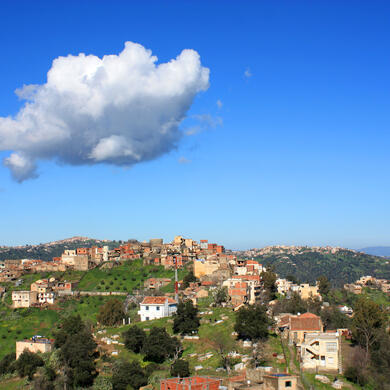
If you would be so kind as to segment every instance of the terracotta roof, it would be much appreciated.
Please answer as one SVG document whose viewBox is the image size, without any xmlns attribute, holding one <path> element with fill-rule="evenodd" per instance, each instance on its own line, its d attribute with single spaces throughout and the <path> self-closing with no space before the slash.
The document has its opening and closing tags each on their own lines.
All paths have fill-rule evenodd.
<svg viewBox="0 0 390 390">
<path fill-rule="evenodd" d="M 162 296 L 164 297 L 159 296 L 157 297 L 149 296 L 151 297 L 145 297 L 142 302 L 142 304 L 165 304 L 166 301 L 168 301 L 168 303 L 176 303 L 176 301 L 171 298 Z"/>
<path fill-rule="evenodd" d="M 290 331 L 300 331 L 298 330 L 307 331 L 322 331 L 321 321 L 320 317 L 317 316 L 311 313 L 305 313 L 305 314 L 295 317 L 291 317 L 290 320 Z"/>
</svg>

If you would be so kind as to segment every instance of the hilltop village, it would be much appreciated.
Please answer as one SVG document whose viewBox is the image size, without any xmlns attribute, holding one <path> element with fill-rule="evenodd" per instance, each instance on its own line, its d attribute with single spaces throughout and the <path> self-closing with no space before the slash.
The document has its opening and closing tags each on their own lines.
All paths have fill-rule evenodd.
<svg viewBox="0 0 390 390">
<path fill-rule="evenodd" d="M 276 251 L 303 251 L 303 247 L 272 247 L 238 253 L 226 250 L 223 245 L 176 236 L 171 243 L 164 243 L 162 239 L 151 239 L 148 243 L 132 240 L 110 249 L 108 245 L 65 249 L 61 256 L 48 261 L 36 259 L 6 259 L 0 262 L 0 282 L 1 308 L 5 321 L 2 330 L 0 373 L 7 384 L 20 380 L 22 388 L 60 388 L 65 384 L 71 388 L 121 389 L 134 388 L 189 390 L 194 387 L 198 389 L 274 389 L 339 388 L 355 388 L 387 379 L 376 371 L 373 350 L 379 342 L 389 343 L 390 282 L 386 279 L 363 275 L 353 283 L 347 283 L 340 289 L 333 288 L 330 280 L 323 276 L 312 284 L 300 282 L 293 277 L 279 277 L 276 269 L 264 265 L 253 258 Z M 88 367 L 78 380 L 76 373 L 79 362 L 73 362 L 74 356 L 65 356 L 75 347 L 77 332 L 72 336 L 74 326 L 90 340 L 90 351 L 84 351 Z M 52 321 L 48 326 L 32 326 L 26 330 L 15 323 L 23 319 L 41 322 Z M 67 366 L 70 374 L 65 375 L 59 367 L 49 363 L 53 356 Z M 376 325 L 360 327 L 362 319 L 371 315 Z M 13 340 L 8 337 L 6 328 L 18 328 Z M 316 248 L 327 253 L 336 253 L 339 248 Z M 53 370 L 51 380 L 42 368 Z M 98 387 L 99 383 L 105 383 L 107 387 Z M 164 346 L 162 352 L 158 339 Z"/>
</svg>

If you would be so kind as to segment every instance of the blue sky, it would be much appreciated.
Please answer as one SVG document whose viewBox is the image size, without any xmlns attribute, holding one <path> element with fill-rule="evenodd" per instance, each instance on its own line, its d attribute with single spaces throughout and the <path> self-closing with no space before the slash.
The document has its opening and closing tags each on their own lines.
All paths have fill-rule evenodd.
<svg viewBox="0 0 390 390">
<path fill-rule="evenodd" d="M 0 246 L 44 242 L 78 235 L 114 239 L 162 237 L 170 241 L 176 234 L 219 242 L 230 248 L 247 248 L 276 244 L 335 245 L 357 248 L 374 245 L 390 245 L 390 130 L 390 33 L 390 3 L 385 1 L 318 1 L 106 1 L 3 1 L 0 5 L 0 117 L 15 116 L 24 104 L 14 93 L 15 89 L 32 84 L 44 84 L 54 58 L 82 53 L 98 56 L 121 53 L 126 41 L 137 42 L 158 56 L 158 63 L 167 62 L 179 55 L 183 49 L 192 49 L 199 53 L 202 66 L 210 69 L 209 88 L 198 93 L 180 126 L 181 138 L 174 148 L 154 159 L 127 167 L 104 163 L 88 165 L 70 165 L 55 158 L 37 161 L 39 177 L 19 183 L 13 180 L 6 166 L 0 165 Z M 0 159 L 8 158 L 15 150 L 2 148 Z M 197 134 L 185 135 L 190 128 Z"/>
</svg>

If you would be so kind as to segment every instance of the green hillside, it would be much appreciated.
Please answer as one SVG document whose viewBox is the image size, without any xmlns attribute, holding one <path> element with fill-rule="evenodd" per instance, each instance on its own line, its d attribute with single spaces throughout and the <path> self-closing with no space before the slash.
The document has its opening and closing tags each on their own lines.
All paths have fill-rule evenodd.
<svg viewBox="0 0 390 390">
<path fill-rule="evenodd" d="M 358 279 L 364 275 L 372 275 L 377 277 L 390 279 L 390 265 L 388 260 L 383 258 L 349 250 L 341 249 L 334 253 L 324 253 L 309 249 L 294 254 L 288 253 L 273 253 L 256 257 L 255 259 L 266 266 L 272 265 L 277 273 L 282 277 L 293 275 L 301 282 L 315 282 L 318 277 L 325 274 L 331 282 L 336 286 L 340 286 L 346 283 L 350 283 Z"/>
</svg>

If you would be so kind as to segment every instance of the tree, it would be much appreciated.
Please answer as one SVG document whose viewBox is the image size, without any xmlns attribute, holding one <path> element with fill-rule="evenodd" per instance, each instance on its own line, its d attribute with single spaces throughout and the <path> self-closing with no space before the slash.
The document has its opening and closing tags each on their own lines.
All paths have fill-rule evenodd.
<svg viewBox="0 0 390 390">
<path fill-rule="evenodd" d="M 164 362 L 167 358 L 171 358 L 175 356 L 180 355 L 182 348 L 181 344 L 176 337 L 172 337 L 168 334 L 164 328 L 154 327 L 150 330 L 149 334 L 145 339 L 142 351 L 145 355 L 144 360 L 151 361 L 156 363 L 160 363 Z"/>
<path fill-rule="evenodd" d="M 259 340 L 265 340 L 268 336 L 268 328 L 270 321 L 266 313 L 266 307 L 262 305 L 257 305 L 253 306 L 241 307 L 237 314 L 235 323 L 234 328 L 237 333 L 239 339 L 256 341 Z"/>
<path fill-rule="evenodd" d="M 189 365 L 188 361 L 181 359 L 177 359 L 171 366 L 170 375 L 173 377 L 182 377 L 180 378 L 188 377 L 190 376 L 190 372 Z"/>
<path fill-rule="evenodd" d="M 264 289 L 268 296 L 268 300 L 270 301 L 275 299 L 277 290 L 276 281 L 277 277 L 275 273 L 272 269 L 267 269 L 269 270 L 261 272 L 261 277 L 263 284 Z"/>
<path fill-rule="evenodd" d="M 365 349 L 367 359 L 369 355 L 370 349 L 377 339 L 378 336 L 386 323 L 386 319 L 384 314 L 379 305 L 369 299 L 361 296 L 357 301 L 354 310 L 354 316 L 352 322 L 352 334 L 357 343 Z"/>
<path fill-rule="evenodd" d="M 227 288 L 226 287 L 222 287 L 222 288 L 217 289 L 215 293 L 214 294 L 214 301 L 217 306 L 221 306 L 222 304 L 227 302 L 229 297 L 228 296 Z"/>
<path fill-rule="evenodd" d="M 228 372 L 229 375 L 233 362 L 232 358 L 230 358 L 229 354 L 233 349 L 235 344 L 233 339 L 230 335 L 225 332 L 221 331 L 217 331 L 213 336 L 213 341 L 212 343 L 218 354 L 220 358 L 221 364 Z"/>
<path fill-rule="evenodd" d="M 104 305 L 100 307 L 99 313 L 97 318 L 100 323 L 107 326 L 112 326 L 120 324 L 125 316 L 122 303 L 117 299 L 108 300 Z"/>
<path fill-rule="evenodd" d="M 127 331 L 123 332 L 124 342 L 126 348 L 136 353 L 140 353 L 143 347 L 146 338 L 146 334 L 144 330 L 136 326 L 131 326 Z"/>
<path fill-rule="evenodd" d="M 200 321 L 198 315 L 198 310 L 193 304 L 191 300 L 184 301 L 179 302 L 177 311 L 174 315 L 173 331 L 176 335 L 178 333 L 182 335 L 188 334 L 192 334 L 198 331 L 200 325 Z"/>
<path fill-rule="evenodd" d="M 63 322 L 60 330 L 55 335 L 56 339 L 55 346 L 60 349 L 59 356 L 62 366 L 61 372 L 66 383 L 71 386 L 87 387 L 92 385 L 93 381 L 97 374 L 95 367 L 95 354 L 96 344 L 93 339 L 91 331 L 81 319 L 79 315 L 66 318 Z"/>
<path fill-rule="evenodd" d="M 96 390 L 113 390 L 113 387 L 112 382 L 110 379 L 110 378 L 99 375 L 94 382 L 93 388 L 91 389 Z"/>
<path fill-rule="evenodd" d="M 147 376 L 145 372 L 137 361 L 129 362 L 121 360 L 114 363 L 112 380 L 113 390 L 126 390 L 130 384 L 132 389 L 138 390 L 141 387 L 146 385 L 148 380 Z"/>
<path fill-rule="evenodd" d="M 5 355 L 0 362 L 0 376 L 5 374 L 13 372 L 15 368 L 15 360 L 16 356 L 15 353 L 12 353 Z"/>
<path fill-rule="evenodd" d="M 323 323 L 326 330 L 336 330 L 342 328 L 350 328 L 351 321 L 349 317 L 342 313 L 338 308 L 334 306 L 327 307 L 329 308 L 324 308 L 321 312 L 321 319 Z"/>
<path fill-rule="evenodd" d="M 188 274 L 183 278 L 183 287 L 185 288 L 189 287 L 189 284 L 193 282 L 197 282 L 198 280 L 198 278 L 194 275 L 193 270 L 190 270 Z"/>
<path fill-rule="evenodd" d="M 44 366 L 44 362 L 42 358 L 38 354 L 25 350 L 19 357 L 16 363 L 16 369 L 20 377 L 23 377 L 27 376 L 31 381 L 38 367 Z"/>
<path fill-rule="evenodd" d="M 322 296 L 327 296 L 331 289 L 331 284 L 328 279 L 324 274 L 317 279 L 318 284 L 319 292 L 321 295 Z"/>
</svg>

